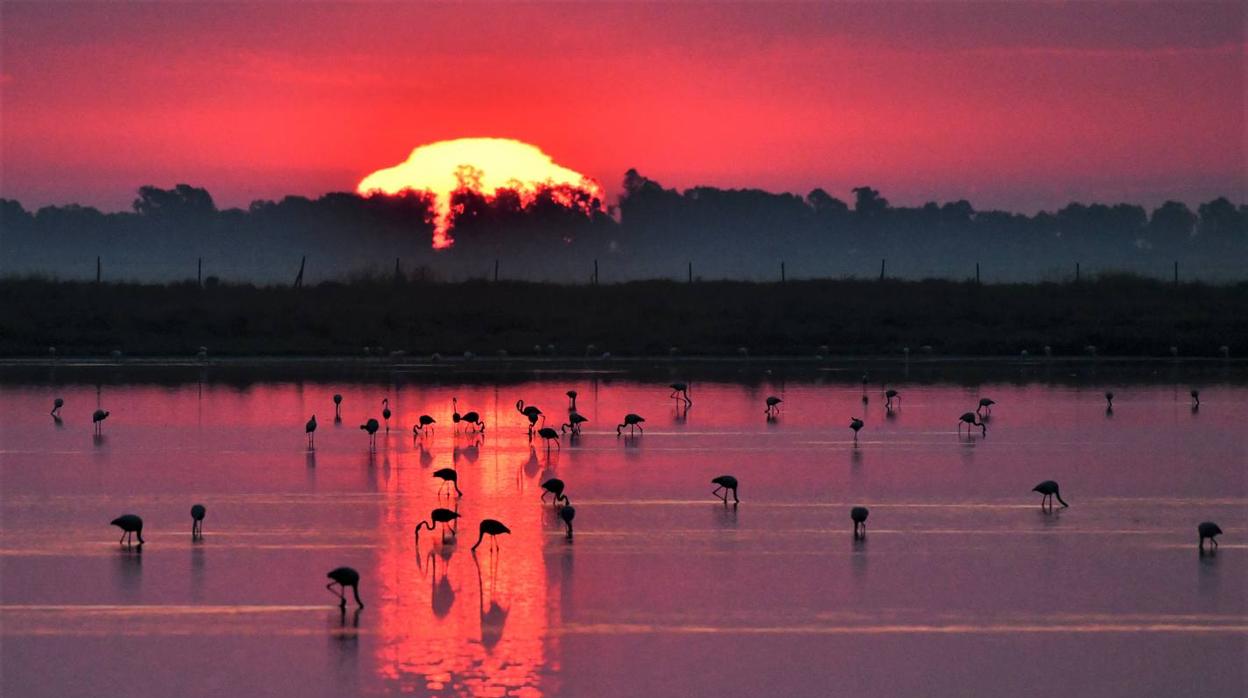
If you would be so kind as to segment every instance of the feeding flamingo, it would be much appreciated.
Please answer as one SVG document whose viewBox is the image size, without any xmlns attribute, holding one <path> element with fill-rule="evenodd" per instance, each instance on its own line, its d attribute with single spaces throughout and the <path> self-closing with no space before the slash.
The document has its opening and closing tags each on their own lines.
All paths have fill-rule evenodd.
<svg viewBox="0 0 1248 698">
<path fill-rule="evenodd" d="M 483 519 L 479 525 L 479 537 L 476 543 L 470 548 L 474 552 L 481 543 L 485 535 L 491 535 L 491 549 L 497 549 L 496 535 L 508 534 L 512 531 L 502 523 L 493 519 Z"/>
<path fill-rule="evenodd" d="M 1211 548 L 1215 549 L 1219 546 L 1215 536 L 1223 534 L 1219 526 L 1215 523 L 1206 521 L 1198 524 L 1199 542 L 1200 549 L 1203 553 L 1205 549 L 1205 540 L 1208 539 L 1212 544 Z"/>
<path fill-rule="evenodd" d="M 1033 492 L 1038 492 L 1042 494 L 1042 508 L 1046 507 L 1046 501 L 1049 508 L 1052 508 L 1052 500 L 1055 496 L 1057 500 L 1064 508 L 1069 506 L 1062 498 L 1060 494 L 1058 483 L 1051 480 L 1047 480 L 1040 483 L 1033 488 Z"/>
<path fill-rule="evenodd" d="M 569 504 L 567 504 L 559 510 L 559 517 L 565 524 L 567 533 L 566 534 L 568 540 L 572 540 L 573 536 L 573 525 L 572 523 L 576 512 L 574 507 Z"/>
<path fill-rule="evenodd" d="M 348 586 L 352 588 L 357 607 L 361 609 L 365 607 L 361 600 L 358 589 L 360 575 L 356 570 L 350 567 L 340 567 L 328 572 L 326 576 L 332 580 L 326 588 L 340 596 L 340 607 L 345 609 L 346 603 L 345 590 Z M 334 585 L 338 585 L 338 590 L 333 589 Z"/>
<path fill-rule="evenodd" d="M 979 413 L 984 410 L 987 410 L 988 414 L 991 414 L 991 409 L 994 404 L 995 406 L 995 401 L 990 398 L 980 398 L 976 412 Z"/>
<path fill-rule="evenodd" d="M 566 431 L 570 430 L 573 436 L 579 435 L 581 431 L 581 424 L 590 421 L 578 412 L 572 411 L 569 415 L 568 419 L 569 421 L 561 426 L 561 431 Z"/>
<path fill-rule="evenodd" d="M 360 425 L 360 429 L 365 431 L 368 433 L 370 440 L 370 448 L 375 450 L 375 436 L 381 426 L 376 419 L 370 417 L 365 424 Z"/>
<path fill-rule="evenodd" d="M 721 498 L 726 505 L 728 492 L 731 491 L 733 497 L 734 503 L 739 503 L 739 499 L 737 493 L 738 485 L 738 481 L 734 476 L 728 475 L 723 475 L 712 479 L 711 482 L 717 485 L 716 489 L 711 494 Z M 720 493 L 721 489 L 723 492 L 722 496 Z"/>
<path fill-rule="evenodd" d="M 854 442 L 857 443 L 859 431 L 863 428 L 864 424 L 863 420 L 856 417 L 852 417 L 849 426 L 854 431 Z"/>
<path fill-rule="evenodd" d="M 143 520 L 139 516 L 132 514 L 123 514 L 110 522 L 110 525 L 119 527 L 123 532 L 118 544 L 126 544 L 133 541 L 133 537 L 137 535 L 140 547 L 145 542 L 142 536 Z"/>
<path fill-rule="evenodd" d="M 98 434 L 102 433 L 102 422 L 109 417 L 110 412 L 102 409 L 96 409 L 92 416 L 92 421 L 95 429 L 95 433 Z"/>
<path fill-rule="evenodd" d="M 866 507 L 856 506 L 851 509 L 851 519 L 854 525 L 854 529 L 853 533 L 855 538 L 865 538 L 866 532 L 866 521 L 869 515 L 869 511 Z"/>
<path fill-rule="evenodd" d="M 669 397 L 676 399 L 681 399 L 685 402 L 686 406 L 690 406 L 692 402 L 688 392 L 688 385 L 685 383 L 676 382 L 669 385 L 672 391 Z"/>
<path fill-rule="evenodd" d="M 640 425 L 645 422 L 644 418 L 634 413 L 630 413 L 625 416 L 623 423 L 622 423 L 617 426 L 617 436 L 621 434 L 622 430 L 626 426 L 630 428 L 630 434 L 634 433 L 634 429 L 641 431 L 644 435 L 644 430 Z"/>
<path fill-rule="evenodd" d="M 971 426 L 976 426 L 981 428 L 982 435 L 986 437 L 986 424 L 981 419 L 977 421 L 978 414 L 974 412 L 968 412 L 962 414 L 959 418 L 958 426 L 959 434 L 961 433 L 962 425 L 967 423 L 968 437 L 969 435 L 969 430 Z"/>
<path fill-rule="evenodd" d="M 765 414 L 769 417 L 774 417 L 778 414 L 779 406 L 783 401 L 782 399 L 776 396 L 768 396 L 765 401 L 766 407 Z"/>
<path fill-rule="evenodd" d="M 192 533 L 193 539 L 202 537 L 202 523 L 206 513 L 206 509 L 204 505 L 200 504 L 194 504 L 190 511 L 193 521 Z"/>
<path fill-rule="evenodd" d="M 554 495 L 552 503 L 556 505 L 561 501 L 566 503 L 568 500 L 564 494 L 565 482 L 558 478 L 551 478 L 541 484 L 541 488 L 543 492 L 541 499 L 544 503 L 546 495 Z"/>
<path fill-rule="evenodd" d="M 431 512 L 429 521 L 420 521 L 415 528 L 415 537 L 416 545 L 419 546 L 419 533 L 422 528 L 426 527 L 431 531 L 435 529 L 435 526 L 441 525 L 442 542 L 446 542 L 446 532 L 447 524 L 455 522 L 460 516 L 457 512 L 443 508 L 435 508 Z M 452 534 L 457 533 L 453 527 Z"/>
<path fill-rule="evenodd" d="M 453 485 L 455 492 L 458 497 L 462 497 L 463 494 L 458 485 L 458 478 L 457 471 L 452 468 L 445 468 L 434 471 L 432 475 L 434 478 L 441 479 L 443 482 L 439 490 L 439 496 L 446 489 L 448 485 Z"/>
</svg>

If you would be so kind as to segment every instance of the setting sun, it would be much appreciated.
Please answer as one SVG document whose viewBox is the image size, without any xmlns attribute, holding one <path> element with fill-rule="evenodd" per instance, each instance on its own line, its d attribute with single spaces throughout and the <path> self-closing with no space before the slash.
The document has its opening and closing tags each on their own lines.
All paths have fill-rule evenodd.
<svg viewBox="0 0 1248 698">
<path fill-rule="evenodd" d="M 437 215 L 433 243 L 434 248 L 445 248 L 453 244 L 449 231 L 452 216 L 451 201 L 453 192 L 461 188 L 471 189 L 491 199 L 498 189 L 513 189 L 528 201 L 543 186 L 566 186 L 581 189 L 601 201 L 604 193 L 600 184 L 580 173 L 557 164 L 536 146 L 512 139 L 494 138 L 464 138 L 433 143 L 415 148 L 406 161 L 396 166 L 376 171 L 364 178 L 356 187 L 360 194 L 395 194 L 406 190 L 426 191 L 434 195 Z"/>
</svg>

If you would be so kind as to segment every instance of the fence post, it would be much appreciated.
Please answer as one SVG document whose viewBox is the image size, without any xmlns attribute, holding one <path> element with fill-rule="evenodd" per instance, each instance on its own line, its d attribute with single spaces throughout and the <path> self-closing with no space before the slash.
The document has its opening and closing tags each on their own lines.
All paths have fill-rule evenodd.
<svg viewBox="0 0 1248 698">
<path fill-rule="evenodd" d="M 781 282 L 784 283 L 786 282 L 786 275 L 785 262 L 781 260 L 780 265 L 780 270 Z"/>
<path fill-rule="evenodd" d="M 197 258 L 197 283 L 198 287 L 202 289 L 203 285 L 202 274 L 202 257 Z"/>
<path fill-rule="evenodd" d="M 97 255 L 96 276 L 96 282 L 98 285 L 101 281 L 102 272 L 101 274 L 101 257 Z"/>
<path fill-rule="evenodd" d="M 493 279 L 496 284 L 499 279 L 499 260 L 496 258 L 494 266 L 494 274 Z"/>
<path fill-rule="evenodd" d="M 1174 262 L 1174 284 L 1176 288 L 1179 284 L 1179 264 L 1176 259 Z"/>
<path fill-rule="evenodd" d="M 691 260 L 688 264 L 688 283 L 692 283 L 693 281 L 692 264 Z"/>
<path fill-rule="evenodd" d="M 980 270 L 980 263 L 976 261 L 976 277 L 975 275 L 976 284 L 979 285 L 981 281 Z"/>
</svg>

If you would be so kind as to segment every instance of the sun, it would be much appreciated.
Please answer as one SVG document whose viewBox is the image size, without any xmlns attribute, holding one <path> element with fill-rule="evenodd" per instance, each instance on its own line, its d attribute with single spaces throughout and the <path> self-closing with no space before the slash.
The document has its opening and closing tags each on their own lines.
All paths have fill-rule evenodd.
<svg viewBox="0 0 1248 698">
<path fill-rule="evenodd" d="M 556 164 L 551 157 L 532 144 L 506 138 L 464 138 L 437 142 L 416 147 L 405 161 L 395 166 L 375 171 L 361 180 L 356 191 L 363 195 L 399 193 L 408 190 L 428 192 L 434 196 L 436 213 L 433 247 L 438 249 L 450 247 L 453 243 L 450 233 L 452 193 L 464 187 L 473 190 L 491 200 L 499 188 L 516 190 L 527 204 L 541 187 L 559 186 L 574 187 L 590 194 L 599 202 L 603 202 L 603 189 L 598 182 L 576 171 Z"/>
</svg>

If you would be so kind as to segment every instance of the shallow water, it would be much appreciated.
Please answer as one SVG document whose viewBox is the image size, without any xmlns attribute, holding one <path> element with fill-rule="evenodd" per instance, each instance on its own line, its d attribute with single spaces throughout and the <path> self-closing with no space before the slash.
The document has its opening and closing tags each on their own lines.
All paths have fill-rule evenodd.
<svg viewBox="0 0 1248 698">
<path fill-rule="evenodd" d="M 737 381 L 693 382 L 693 408 L 679 410 L 661 379 L 626 374 L 553 374 L 503 382 L 409 376 L 378 382 L 145 383 L 140 376 L 111 374 L 105 384 L 24 379 L 0 383 L 0 686 L 5 696 L 333 696 L 369 694 L 633 696 L 638 695 L 964 695 L 1243 696 L 1248 690 L 1248 389 L 1240 378 L 1203 383 L 1201 409 L 1191 410 L 1187 381 L 1169 376 L 1114 385 L 1099 380 L 889 383 L 903 393 L 900 407 L 887 417 L 880 383 L 872 382 L 864 409 L 861 384 L 809 371 L 782 381 L 761 374 Z M 581 438 L 550 448 L 529 441 L 515 399 L 535 402 L 558 424 L 566 416 L 568 388 L 580 391 L 579 408 L 590 420 Z M 435 506 L 449 506 L 430 473 L 453 465 L 461 474 L 460 541 L 444 545 L 426 531 L 415 546 L 413 526 Z M 323 575 L 340 564 L 360 570 L 365 610 L 340 612 Z M 577 514 L 571 543 L 538 484 L 554 474 L 566 481 Z M 986 436 L 958 434 L 956 419 L 984 394 L 996 400 Z M 108 521 L 126 511 L 144 516 L 146 546 L 123 548 Z M 389 396 L 394 415 L 374 454 L 359 426 Z M 452 395 L 487 422 L 485 436 L 455 432 L 449 420 Z M 729 507 L 711 496 L 710 478 L 727 472 L 741 479 L 741 505 Z M 1214 519 L 1225 532 L 1217 555 L 1198 555 L 1195 524 Z M 1070 508 L 1043 512 L 1033 485 L 1056 479 Z M 513 533 L 470 552 L 482 517 L 503 520 Z M 847 510 L 858 503 L 871 507 L 866 540 L 854 541 Z M 617 438 L 615 425 L 626 411 L 646 416 L 644 435 Z M 203 541 L 191 542 L 189 507 L 207 505 Z M 434 434 L 414 440 L 410 425 L 424 412 L 439 420 Z M 762 402 L 771 393 L 784 399 L 778 420 L 765 422 Z M 316 413 L 316 449 L 307 449 L 302 423 Z M 90 416 L 98 404 L 112 413 L 94 438 Z M 847 424 L 851 415 L 867 421 L 856 447 Z M 61 423 L 46 414 L 55 395 L 66 399 Z M 343 393 L 343 422 L 335 423 L 330 395 Z M 1106 414 L 1102 392 L 1116 391 L 1114 414 Z"/>
</svg>

